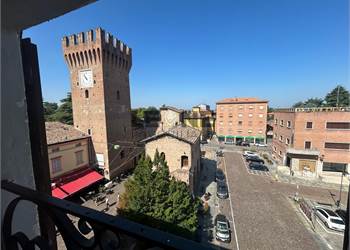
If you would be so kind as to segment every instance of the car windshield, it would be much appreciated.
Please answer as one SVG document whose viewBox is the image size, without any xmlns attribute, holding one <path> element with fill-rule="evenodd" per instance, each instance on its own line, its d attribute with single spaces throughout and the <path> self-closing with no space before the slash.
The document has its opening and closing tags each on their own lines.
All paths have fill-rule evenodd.
<svg viewBox="0 0 350 250">
<path fill-rule="evenodd" d="M 331 222 L 337 224 L 344 225 L 344 222 L 342 220 L 338 219 L 330 219 Z"/>
<path fill-rule="evenodd" d="M 218 187 L 219 191 L 226 191 L 227 190 L 226 185 L 219 185 Z"/>
<path fill-rule="evenodd" d="M 229 231 L 228 230 L 228 226 L 227 223 L 219 221 L 217 224 L 217 227 L 218 231 L 225 232 Z"/>
<path fill-rule="evenodd" d="M 331 216 L 335 216 L 336 218 L 337 214 L 331 210 L 327 209 L 323 209 Z"/>
</svg>

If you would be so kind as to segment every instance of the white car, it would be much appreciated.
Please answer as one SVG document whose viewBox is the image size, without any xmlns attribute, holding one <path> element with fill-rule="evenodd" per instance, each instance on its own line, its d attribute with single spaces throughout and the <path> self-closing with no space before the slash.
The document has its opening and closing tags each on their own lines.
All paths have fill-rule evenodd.
<svg viewBox="0 0 350 250">
<path fill-rule="evenodd" d="M 328 228 L 339 231 L 344 231 L 345 229 L 345 224 L 341 217 L 340 217 L 333 211 L 329 209 L 323 208 L 317 208 L 316 210 L 316 214 L 320 219 Z"/>
<path fill-rule="evenodd" d="M 244 151 L 243 155 L 244 157 L 251 156 L 257 156 L 257 157 L 259 156 L 255 153 L 250 151 Z"/>
</svg>

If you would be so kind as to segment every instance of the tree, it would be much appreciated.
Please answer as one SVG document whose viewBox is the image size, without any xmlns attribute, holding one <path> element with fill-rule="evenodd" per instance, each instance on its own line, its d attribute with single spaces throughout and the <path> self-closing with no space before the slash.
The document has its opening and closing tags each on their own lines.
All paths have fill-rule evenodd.
<svg viewBox="0 0 350 250">
<path fill-rule="evenodd" d="M 58 104 L 53 102 L 43 102 L 44 113 L 44 117 L 46 121 L 48 121 L 52 120 L 52 117 L 51 117 L 56 111 L 58 107 Z"/>
<path fill-rule="evenodd" d="M 67 97 L 61 100 L 61 104 L 53 115 L 51 115 L 52 119 L 52 120 L 61 122 L 67 124 L 72 125 L 73 123 L 72 105 L 72 101 L 71 94 L 69 91 L 67 94 Z"/>
<path fill-rule="evenodd" d="M 323 100 L 319 98 L 310 98 L 304 102 L 298 102 L 292 106 L 295 108 L 301 107 L 302 108 L 306 108 L 321 107 L 323 104 Z"/>
<path fill-rule="evenodd" d="M 156 151 L 153 163 L 149 157 L 143 157 L 138 163 L 135 169 L 133 177 L 128 180 L 125 185 L 125 190 L 120 199 L 118 213 L 130 219 L 153 227 L 189 238 L 193 238 L 198 226 L 198 211 L 200 203 L 198 198 L 194 199 L 185 183 L 176 180 L 170 177 L 168 166 L 164 158 L 160 156 L 158 151 Z"/>
<path fill-rule="evenodd" d="M 340 85 L 339 85 L 336 87 L 330 92 L 326 95 L 325 100 L 325 106 L 334 107 L 340 106 L 338 107 L 345 106 L 350 106 L 350 100 L 349 102 L 350 97 L 349 96 L 350 94 L 348 90 L 344 87 Z"/>
</svg>

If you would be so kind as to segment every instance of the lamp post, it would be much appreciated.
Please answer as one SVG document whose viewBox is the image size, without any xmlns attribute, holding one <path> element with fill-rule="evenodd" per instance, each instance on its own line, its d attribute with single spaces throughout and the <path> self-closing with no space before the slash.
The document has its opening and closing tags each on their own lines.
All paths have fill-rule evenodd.
<svg viewBox="0 0 350 250">
<path fill-rule="evenodd" d="M 344 164 L 344 166 L 341 177 L 341 182 L 340 189 L 339 198 L 336 203 L 336 206 L 339 208 L 340 207 L 341 197 L 342 192 L 343 178 L 345 174 L 346 173 L 347 173 L 345 169 L 346 168 L 346 164 Z"/>
</svg>

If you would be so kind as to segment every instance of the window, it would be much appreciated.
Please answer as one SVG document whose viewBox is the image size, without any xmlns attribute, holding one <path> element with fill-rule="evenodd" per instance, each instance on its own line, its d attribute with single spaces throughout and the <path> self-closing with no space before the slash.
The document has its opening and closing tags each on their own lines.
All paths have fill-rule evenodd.
<svg viewBox="0 0 350 250">
<path fill-rule="evenodd" d="M 238 125 L 240 125 L 241 126 L 243 122 L 242 121 L 238 121 Z"/>
<path fill-rule="evenodd" d="M 323 162 L 323 171 L 337 172 L 341 172 L 346 171 L 346 165 L 348 164 L 344 163 L 335 163 L 327 162 Z"/>
<path fill-rule="evenodd" d="M 238 114 L 238 117 L 243 117 L 243 114 Z"/>
<path fill-rule="evenodd" d="M 327 122 L 326 124 L 326 128 L 329 129 L 350 129 L 350 122 Z"/>
<path fill-rule="evenodd" d="M 80 151 L 76 152 L 75 151 L 76 161 L 76 165 L 79 165 L 83 163 L 84 162 L 83 159 L 83 150 Z"/>
<path fill-rule="evenodd" d="M 311 122 L 307 122 L 306 125 L 307 130 L 308 129 L 312 129 L 313 127 L 313 123 Z"/>
<path fill-rule="evenodd" d="M 289 145 L 290 143 L 290 139 L 288 138 L 286 138 L 286 144 Z"/>
<path fill-rule="evenodd" d="M 311 149 L 311 141 L 305 141 L 305 149 Z"/>
<path fill-rule="evenodd" d="M 219 118 L 223 118 L 223 115 L 220 115 Z"/>
<path fill-rule="evenodd" d="M 165 160 L 165 154 L 166 153 L 162 152 L 160 154 L 161 159 Z"/>
<path fill-rule="evenodd" d="M 254 107 L 253 106 L 249 106 L 249 109 L 253 109 Z"/>
<path fill-rule="evenodd" d="M 254 115 L 250 113 L 248 116 L 251 117 Z"/>
<path fill-rule="evenodd" d="M 125 156 L 125 153 L 123 149 L 120 153 L 120 157 L 122 160 Z"/>
<path fill-rule="evenodd" d="M 282 151 L 279 151 L 279 156 L 283 155 L 282 154 Z"/>
<path fill-rule="evenodd" d="M 276 146 L 273 147 L 274 152 L 278 151 L 277 150 Z"/>
<path fill-rule="evenodd" d="M 283 136 L 281 134 L 280 139 L 280 141 L 283 141 Z"/>
<path fill-rule="evenodd" d="M 181 156 L 181 167 L 185 167 L 188 166 L 188 156 Z"/>
<path fill-rule="evenodd" d="M 59 151 L 59 147 L 56 147 L 52 149 L 52 152 L 58 152 Z"/>
<path fill-rule="evenodd" d="M 238 133 L 242 133 L 242 130 L 237 130 Z"/>
<path fill-rule="evenodd" d="M 264 106 L 259 106 L 260 111 L 261 110 L 264 109 Z"/>
<path fill-rule="evenodd" d="M 287 128 L 291 128 L 291 121 L 287 121 Z"/>
<path fill-rule="evenodd" d="M 259 130 L 258 133 L 261 134 L 264 132 L 261 130 Z"/>
<path fill-rule="evenodd" d="M 61 171 L 62 170 L 61 163 L 61 157 L 59 157 L 51 159 L 52 169 L 52 173 L 56 173 Z"/>
<path fill-rule="evenodd" d="M 224 110 L 224 107 L 222 106 L 219 108 L 222 110 Z"/>
<path fill-rule="evenodd" d="M 252 133 L 252 130 L 248 130 L 248 133 Z"/>
<path fill-rule="evenodd" d="M 88 129 L 87 133 L 90 135 L 91 135 L 91 129 Z"/>
<path fill-rule="evenodd" d="M 337 143 L 325 142 L 325 148 L 328 149 L 340 149 L 349 150 L 350 148 L 350 143 Z"/>
<path fill-rule="evenodd" d="M 284 121 L 282 120 L 280 120 L 280 126 L 284 126 Z"/>
<path fill-rule="evenodd" d="M 263 118 L 263 114 L 259 114 L 259 117 L 262 118 Z"/>
<path fill-rule="evenodd" d="M 221 121 L 218 123 L 221 125 L 223 125 L 223 122 Z"/>
<path fill-rule="evenodd" d="M 117 94 L 117 100 L 120 100 L 120 93 L 118 89 Z"/>
<path fill-rule="evenodd" d="M 232 126 L 232 122 L 229 122 L 229 125 Z"/>
<path fill-rule="evenodd" d="M 241 105 L 240 104 L 239 109 L 243 109 L 243 106 Z"/>
<path fill-rule="evenodd" d="M 88 90 L 85 90 L 85 98 L 89 98 L 89 94 Z"/>
<path fill-rule="evenodd" d="M 274 137 L 276 140 L 277 136 L 277 133 L 274 133 Z"/>
<path fill-rule="evenodd" d="M 229 114 L 229 118 L 232 118 L 233 117 L 232 114 Z"/>
</svg>

